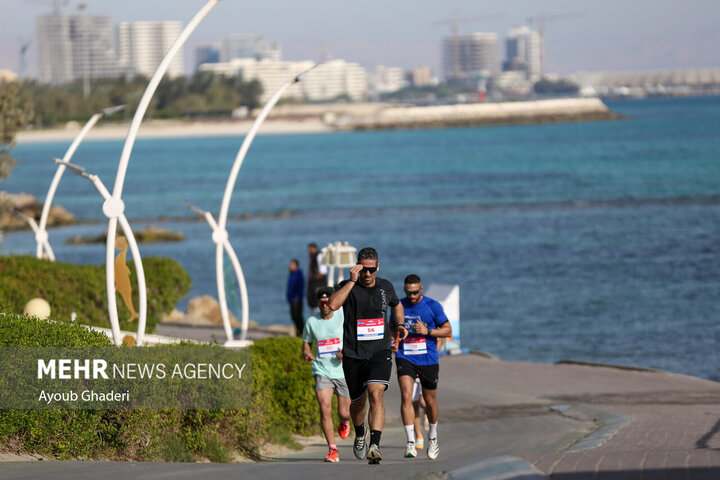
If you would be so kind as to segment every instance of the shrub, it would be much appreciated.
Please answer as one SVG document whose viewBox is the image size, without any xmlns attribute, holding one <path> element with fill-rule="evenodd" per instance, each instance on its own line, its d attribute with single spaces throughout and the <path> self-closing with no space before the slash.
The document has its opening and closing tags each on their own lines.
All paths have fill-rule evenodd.
<svg viewBox="0 0 720 480">
<path fill-rule="evenodd" d="M 301 340 L 293 337 L 259 339 L 252 347 L 252 408 L 241 410 L 0 410 L 0 450 L 37 453 L 57 458 L 188 461 L 206 458 L 212 461 L 229 461 L 238 453 L 258 458 L 260 445 L 280 426 L 292 433 L 319 432 L 319 421 L 312 382 L 310 365 L 303 362 L 300 355 Z M 68 346 L 75 347 L 108 346 L 112 343 L 104 334 L 89 330 L 80 325 L 60 322 L 50 322 L 11 313 L 0 314 L 0 346 Z"/>
<path fill-rule="evenodd" d="M 105 279 L 105 266 L 81 265 L 41 260 L 28 256 L 0 256 L 0 298 L 9 303 L 11 312 L 21 313 L 27 301 L 35 297 L 42 297 L 50 303 L 54 318 L 70 318 L 71 312 L 76 312 L 78 322 L 89 325 L 108 327 L 107 299 Z M 148 257 L 143 260 L 147 289 L 147 315 L 146 332 L 153 333 L 163 314 L 171 312 L 176 303 L 190 290 L 190 279 L 186 272 L 176 261 L 166 258 Z M 128 323 L 131 314 L 117 294 L 117 303 L 121 329 L 132 331 L 137 330 L 137 320 Z M 138 297 L 134 262 L 129 262 L 134 303 L 137 309 Z"/>
</svg>

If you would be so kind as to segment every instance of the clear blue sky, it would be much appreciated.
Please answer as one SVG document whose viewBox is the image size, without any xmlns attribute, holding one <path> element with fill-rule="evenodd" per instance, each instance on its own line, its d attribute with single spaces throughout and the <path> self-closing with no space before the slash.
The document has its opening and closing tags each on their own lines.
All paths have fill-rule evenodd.
<svg viewBox="0 0 720 480">
<path fill-rule="evenodd" d="M 580 70 L 618 70 L 720 66 L 720 0 L 506 0 L 502 2 L 470 0 L 363 0 L 266 0 L 258 1 L 222 0 L 188 41 L 184 52 L 186 68 L 194 62 L 194 46 L 217 40 L 228 33 L 253 33 L 281 44 L 284 60 L 319 60 L 322 44 L 331 57 L 357 62 L 369 69 L 377 65 L 400 66 L 430 65 L 438 72 L 440 65 L 440 40 L 450 31 L 447 25 L 433 25 L 434 21 L 454 17 L 496 17 L 459 23 L 460 34 L 478 31 L 496 32 L 502 37 L 511 26 L 526 23 L 527 18 L 543 13 L 547 15 L 572 14 L 577 15 L 546 21 L 547 71 L 565 74 Z M 0 0 L 0 69 L 17 70 L 20 41 L 34 37 L 36 15 L 52 11 L 53 0 Z M 113 22 L 145 20 L 179 20 L 185 24 L 203 4 L 205 0 L 87 0 L 89 15 L 111 15 Z M 37 71 L 34 44 L 27 55 L 28 73 L 33 74 Z M 63 12 L 76 12 L 79 0 L 68 0 L 63 8 Z M 504 57 L 504 42 L 500 54 Z"/>
</svg>

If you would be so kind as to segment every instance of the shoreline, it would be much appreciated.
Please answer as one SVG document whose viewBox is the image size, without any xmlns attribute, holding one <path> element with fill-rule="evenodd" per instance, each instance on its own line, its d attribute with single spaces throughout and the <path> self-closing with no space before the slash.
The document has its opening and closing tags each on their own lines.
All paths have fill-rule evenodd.
<svg viewBox="0 0 720 480">
<path fill-rule="evenodd" d="M 275 134 L 303 134 L 351 131 L 425 129 L 556 123 L 570 123 L 586 121 L 618 120 L 626 117 L 614 113 L 598 98 L 556 98 L 518 102 L 497 102 L 423 106 L 386 104 L 378 103 L 311 105 L 284 105 L 262 125 L 258 133 L 262 135 Z M 183 120 L 146 120 L 138 132 L 138 138 L 239 137 L 246 135 L 254 123 L 253 118 L 239 120 L 225 119 Z M 72 121 L 66 123 L 64 127 L 19 132 L 16 137 L 17 144 L 73 140 L 83 127 L 80 122 Z M 88 132 L 87 140 L 120 140 L 126 137 L 130 124 L 125 122 L 107 123 L 97 126 Z"/>
<path fill-rule="evenodd" d="M 171 120 L 148 120 L 143 123 L 138 133 L 138 138 L 143 139 L 201 137 L 240 137 L 246 135 L 252 126 L 254 120 L 217 120 L 195 121 Z M 257 135 L 272 134 L 302 134 L 325 133 L 336 131 L 335 129 L 323 123 L 320 118 L 298 120 L 284 120 L 268 119 L 263 124 Z M 83 125 L 77 122 L 68 122 L 64 127 L 36 130 L 27 130 L 16 133 L 16 141 L 17 145 L 34 143 L 72 141 L 80 131 Z M 121 140 L 126 137 L 129 127 L 129 123 L 106 123 L 95 126 L 88 134 L 85 140 Z"/>
</svg>

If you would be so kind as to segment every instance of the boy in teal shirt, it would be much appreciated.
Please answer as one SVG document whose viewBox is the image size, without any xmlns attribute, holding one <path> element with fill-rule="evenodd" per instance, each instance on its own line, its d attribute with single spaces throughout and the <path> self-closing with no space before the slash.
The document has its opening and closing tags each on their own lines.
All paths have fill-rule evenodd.
<svg viewBox="0 0 720 480">
<path fill-rule="evenodd" d="M 328 304 L 329 298 L 335 290 L 330 287 L 322 287 L 317 289 L 317 296 L 320 313 L 309 317 L 306 321 L 302 335 L 303 345 L 303 357 L 306 362 L 312 361 L 312 371 L 315 381 L 315 388 L 321 416 L 321 426 L 329 447 L 329 453 L 325 458 L 325 462 L 339 462 L 337 446 L 335 443 L 333 423 L 331 415 L 332 395 L 336 394 L 338 401 L 338 415 L 340 422 L 338 433 L 341 439 L 346 439 L 350 433 L 349 416 L 350 397 L 342 366 L 342 349 L 344 316 L 342 310 L 334 311 L 329 308 Z M 315 349 L 311 348 L 314 341 Z"/>
</svg>

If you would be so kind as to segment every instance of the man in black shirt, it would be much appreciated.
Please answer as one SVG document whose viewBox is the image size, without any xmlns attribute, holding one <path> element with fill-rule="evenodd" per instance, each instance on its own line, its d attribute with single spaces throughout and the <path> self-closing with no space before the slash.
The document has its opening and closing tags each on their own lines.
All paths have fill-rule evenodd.
<svg viewBox="0 0 720 480">
<path fill-rule="evenodd" d="M 392 309 L 401 339 L 405 338 L 408 333 L 404 326 L 404 310 L 390 281 L 377 277 L 379 265 L 377 250 L 367 247 L 358 252 L 357 264 L 350 269 L 350 279 L 337 284 L 335 293 L 330 297 L 329 306 L 334 311 L 342 307 L 344 312 L 343 367 L 351 398 L 350 412 L 356 434 L 353 449 L 356 459 L 366 457 L 371 464 L 379 464 L 382 458 L 379 448 L 380 439 L 385 419 L 383 395 L 389 384 L 392 369 L 391 336 L 387 314 L 388 305 Z M 370 407 L 369 412 L 370 438 L 368 447 L 364 422 L 366 394 L 369 398 Z"/>
</svg>

